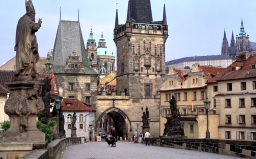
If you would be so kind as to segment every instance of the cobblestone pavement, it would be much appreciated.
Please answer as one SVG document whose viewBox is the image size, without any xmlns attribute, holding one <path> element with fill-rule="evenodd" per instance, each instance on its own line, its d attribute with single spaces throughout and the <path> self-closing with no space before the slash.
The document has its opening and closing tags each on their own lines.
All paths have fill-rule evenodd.
<svg viewBox="0 0 256 159">
<path fill-rule="evenodd" d="M 146 146 L 143 144 L 138 144 L 131 142 L 118 141 L 116 147 L 109 147 L 106 142 L 91 142 L 83 144 L 75 145 L 68 147 L 62 154 L 61 159 L 233 159 L 237 157 L 217 154 L 197 151 L 189 150 L 183 150 L 179 149 L 169 148 L 154 146 Z"/>
</svg>

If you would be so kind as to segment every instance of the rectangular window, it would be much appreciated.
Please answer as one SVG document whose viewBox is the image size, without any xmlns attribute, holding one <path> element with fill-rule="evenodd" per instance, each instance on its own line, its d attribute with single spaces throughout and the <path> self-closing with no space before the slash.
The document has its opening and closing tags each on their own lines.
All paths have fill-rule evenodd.
<svg viewBox="0 0 256 159">
<path fill-rule="evenodd" d="M 217 92 L 218 90 L 218 86 L 214 86 L 213 89 L 214 92 Z"/>
<path fill-rule="evenodd" d="M 227 91 L 232 91 L 232 83 L 227 83 Z"/>
<path fill-rule="evenodd" d="M 168 100 L 169 98 L 168 99 L 169 95 L 167 94 L 165 94 L 165 102 L 170 101 Z"/>
<path fill-rule="evenodd" d="M 194 125 L 192 124 L 190 124 L 190 133 L 194 133 Z"/>
<path fill-rule="evenodd" d="M 164 109 L 164 117 L 166 117 L 170 116 L 170 109 Z"/>
<path fill-rule="evenodd" d="M 180 93 L 177 93 L 177 101 L 180 101 Z"/>
<path fill-rule="evenodd" d="M 69 91 L 73 91 L 74 89 L 74 83 L 69 83 Z"/>
<path fill-rule="evenodd" d="M 85 103 L 91 104 L 89 103 L 91 103 L 90 100 L 90 96 L 86 96 L 85 99 Z"/>
<path fill-rule="evenodd" d="M 231 139 L 231 131 L 225 131 L 225 139 Z"/>
<path fill-rule="evenodd" d="M 239 108 L 245 108 L 245 99 L 244 98 L 240 98 L 239 101 Z"/>
<path fill-rule="evenodd" d="M 252 65 L 251 66 L 252 69 L 256 69 L 256 65 L 254 64 Z"/>
<path fill-rule="evenodd" d="M 85 91 L 90 91 L 90 83 L 86 83 L 85 86 Z"/>
<path fill-rule="evenodd" d="M 255 90 L 256 88 L 256 81 L 253 81 L 253 90 Z"/>
<path fill-rule="evenodd" d="M 256 107 L 256 98 L 251 98 L 251 105 L 252 107 Z"/>
<path fill-rule="evenodd" d="M 256 124 L 256 115 L 252 115 L 251 118 L 251 124 Z"/>
<path fill-rule="evenodd" d="M 79 116 L 79 122 L 83 122 L 83 115 L 81 113 Z"/>
<path fill-rule="evenodd" d="M 226 115 L 226 124 L 231 124 L 231 115 Z"/>
<path fill-rule="evenodd" d="M 231 99 L 226 99 L 225 102 L 225 108 L 231 108 Z"/>
<path fill-rule="evenodd" d="M 184 101 L 187 101 L 187 92 L 184 92 Z"/>
<path fill-rule="evenodd" d="M 214 104 L 213 105 L 215 109 L 216 107 L 216 99 L 214 99 Z"/>
<path fill-rule="evenodd" d="M 71 129 L 71 124 L 68 124 L 68 129 Z"/>
<path fill-rule="evenodd" d="M 246 82 L 241 82 L 241 90 L 246 90 Z"/>
<path fill-rule="evenodd" d="M 83 129 L 83 124 L 80 124 L 80 129 Z"/>
<path fill-rule="evenodd" d="M 245 124 L 245 115 L 239 115 L 238 123 L 241 124 Z"/>
<path fill-rule="evenodd" d="M 150 84 L 146 84 L 145 87 L 145 97 L 151 97 L 151 85 Z"/>
<path fill-rule="evenodd" d="M 251 132 L 251 140 L 256 140 L 256 132 Z"/>
<path fill-rule="evenodd" d="M 197 100 L 197 92 L 193 92 L 193 99 L 194 101 Z"/>
<path fill-rule="evenodd" d="M 200 99 L 203 100 L 204 100 L 204 96 L 205 92 L 203 91 L 201 91 L 201 94 Z"/>
<path fill-rule="evenodd" d="M 245 140 L 245 132 L 240 131 L 239 134 L 239 140 Z"/>
</svg>

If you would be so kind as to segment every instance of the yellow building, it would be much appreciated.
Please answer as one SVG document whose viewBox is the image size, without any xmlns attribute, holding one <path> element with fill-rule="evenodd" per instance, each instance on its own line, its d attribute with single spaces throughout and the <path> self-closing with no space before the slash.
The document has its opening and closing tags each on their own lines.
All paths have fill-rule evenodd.
<svg viewBox="0 0 256 159">
<path fill-rule="evenodd" d="M 168 74 L 165 78 L 165 81 L 160 91 L 161 99 L 160 112 L 160 135 L 162 135 L 165 127 L 166 120 L 165 116 L 171 115 L 170 112 L 169 101 L 172 95 L 174 95 L 177 102 L 177 106 L 180 113 L 182 123 L 185 135 L 189 138 L 206 138 L 206 128 L 207 124 L 206 119 L 206 110 L 204 104 L 204 100 L 206 97 L 206 83 L 208 79 L 210 79 L 223 69 L 209 66 L 194 65 L 191 70 L 179 70 L 174 68 L 170 69 Z M 209 129 L 211 133 L 211 138 L 218 138 L 218 116 L 214 110 L 210 107 L 209 114 Z"/>
<path fill-rule="evenodd" d="M 216 108 L 216 113 L 220 115 L 219 134 L 219 139 L 244 140 L 256 140 L 256 76 L 256 56 L 251 56 L 247 53 L 241 53 L 236 61 L 229 66 L 225 72 L 219 74 L 212 80 L 208 82 L 208 92 L 212 97 L 212 101 L 211 107 Z"/>
</svg>

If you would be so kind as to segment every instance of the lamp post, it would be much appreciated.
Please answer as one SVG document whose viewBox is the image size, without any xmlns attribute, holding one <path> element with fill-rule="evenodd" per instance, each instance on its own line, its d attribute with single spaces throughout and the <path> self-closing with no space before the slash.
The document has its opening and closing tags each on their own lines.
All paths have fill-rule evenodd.
<svg viewBox="0 0 256 159">
<path fill-rule="evenodd" d="M 58 97 L 55 101 L 55 104 L 57 112 L 57 130 L 56 139 L 59 139 L 60 138 L 59 131 L 59 116 L 60 104 L 60 100 Z"/>
<path fill-rule="evenodd" d="M 210 139 L 210 135 L 209 128 L 208 123 L 209 125 L 208 120 L 208 113 L 210 106 L 210 100 L 209 102 L 208 97 L 206 97 L 205 101 L 204 99 L 204 104 L 206 109 L 207 121 L 207 126 L 206 135 L 206 139 Z"/>
</svg>

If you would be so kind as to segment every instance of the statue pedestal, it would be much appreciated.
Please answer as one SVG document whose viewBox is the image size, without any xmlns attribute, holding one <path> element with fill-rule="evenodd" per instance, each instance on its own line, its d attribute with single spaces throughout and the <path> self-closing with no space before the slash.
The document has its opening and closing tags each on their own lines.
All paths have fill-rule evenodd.
<svg viewBox="0 0 256 159">
<path fill-rule="evenodd" d="M 5 113 L 10 117 L 10 126 L 9 130 L 3 133 L 0 137 L 0 146 L 3 144 L 10 143 L 35 144 L 45 144 L 45 134 L 37 129 L 36 125 L 38 114 L 40 114 L 44 108 L 44 104 L 41 95 L 41 91 L 42 83 L 35 81 L 14 81 L 16 82 L 9 83 L 8 86 L 10 90 L 10 94 L 9 98 L 6 102 L 4 109 Z"/>
<path fill-rule="evenodd" d="M 180 120 L 178 116 L 176 115 L 174 115 L 170 117 L 166 117 L 167 121 L 165 124 L 164 135 L 162 136 L 165 136 L 169 138 L 180 138 L 184 137 L 184 131 L 182 127 L 181 126 Z"/>
<path fill-rule="evenodd" d="M 76 132 L 77 129 L 75 128 L 71 128 L 71 137 L 77 137 Z"/>
</svg>

